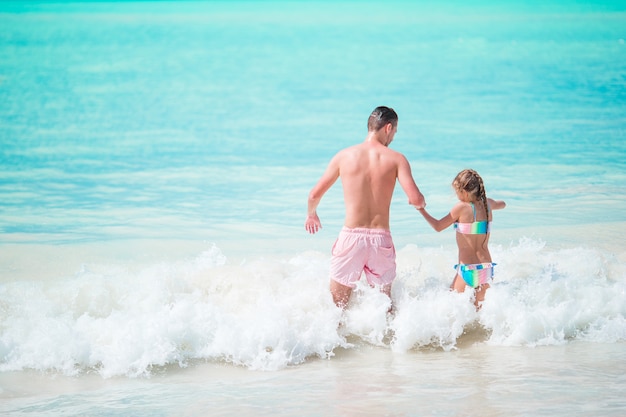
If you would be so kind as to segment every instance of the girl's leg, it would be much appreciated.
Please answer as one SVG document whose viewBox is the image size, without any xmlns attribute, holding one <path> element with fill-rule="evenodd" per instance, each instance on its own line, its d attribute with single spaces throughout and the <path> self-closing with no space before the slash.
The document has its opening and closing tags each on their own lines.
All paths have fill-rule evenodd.
<svg viewBox="0 0 626 417">
<path fill-rule="evenodd" d="M 482 303 L 484 300 L 486 292 L 490 285 L 486 283 L 479 286 L 479 287 L 475 288 L 475 301 L 474 303 L 478 311 L 481 307 Z"/>
<path fill-rule="evenodd" d="M 454 279 L 452 283 L 450 289 L 460 293 L 464 292 L 467 285 L 466 284 L 462 277 L 461 277 L 457 274 Z"/>
</svg>

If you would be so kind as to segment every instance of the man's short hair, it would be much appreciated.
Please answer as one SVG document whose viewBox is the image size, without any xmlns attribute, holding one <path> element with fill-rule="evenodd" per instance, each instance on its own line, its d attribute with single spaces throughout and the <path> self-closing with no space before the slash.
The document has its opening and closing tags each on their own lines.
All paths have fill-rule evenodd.
<svg viewBox="0 0 626 417">
<path fill-rule="evenodd" d="M 390 123 L 395 127 L 397 126 L 398 116 L 396 112 L 391 108 L 384 106 L 380 106 L 373 110 L 368 120 L 368 131 L 377 131 L 389 123 Z"/>
</svg>

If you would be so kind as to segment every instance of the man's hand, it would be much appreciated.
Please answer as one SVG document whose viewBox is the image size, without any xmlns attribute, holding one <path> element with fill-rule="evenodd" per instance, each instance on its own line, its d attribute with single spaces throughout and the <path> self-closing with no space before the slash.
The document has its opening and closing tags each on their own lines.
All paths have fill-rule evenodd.
<svg viewBox="0 0 626 417">
<path fill-rule="evenodd" d="M 312 215 L 308 215 L 305 222 L 305 229 L 311 234 L 313 234 L 317 232 L 322 227 L 319 218 L 316 213 Z"/>
</svg>

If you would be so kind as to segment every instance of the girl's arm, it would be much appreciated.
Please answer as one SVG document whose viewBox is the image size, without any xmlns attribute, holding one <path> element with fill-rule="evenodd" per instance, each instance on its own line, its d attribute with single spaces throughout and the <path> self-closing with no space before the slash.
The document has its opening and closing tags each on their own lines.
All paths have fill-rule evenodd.
<svg viewBox="0 0 626 417">
<path fill-rule="evenodd" d="M 489 207 L 493 210 L 505 209 L 506 205 L 505 201 L 501 200 L 494 200 L 490 198 L 488 198 Z"/>
<path fill-rule="evenodd" d="M 442 218 L 438 220 L 430 215 L 424 208 L 418 209 L 418 210 L 422 215 L 425 219 L 435 231 L 439 232 L 445 229 L 451 225 L 455 222 L 455 218 L 453 218 L 452 211 Z"/>
</svg>

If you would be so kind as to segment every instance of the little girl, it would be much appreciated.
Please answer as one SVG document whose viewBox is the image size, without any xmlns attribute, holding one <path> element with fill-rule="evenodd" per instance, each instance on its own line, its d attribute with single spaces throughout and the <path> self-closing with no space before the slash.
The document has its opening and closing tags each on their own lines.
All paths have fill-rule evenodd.
<svg viewBox="0 0 626 417">
<path fill-rule="evenodd" d="M 454 224 L 458 249 L 458 263 L 455 267 L 456 273 L 450 289 L 463 293 L 467 285 L 475 290 L 475 303 L 477 310 L 483 301 L 493 275 L 493 269 L 496 264 L 492 262 L 488 246 L 492 217 L 492 210 L 504 209 L 507 203 L 487 198 L 482 178 L 475 170 L 467 169 L 457 174 L 452 184 L 460 201 L 454 206 L 446 216 L 438 220 L 433 217 L 423 208 L 419 210 L 427 222 L 432 226 L 435 231 L 439 232 Z"/>
</svg>

